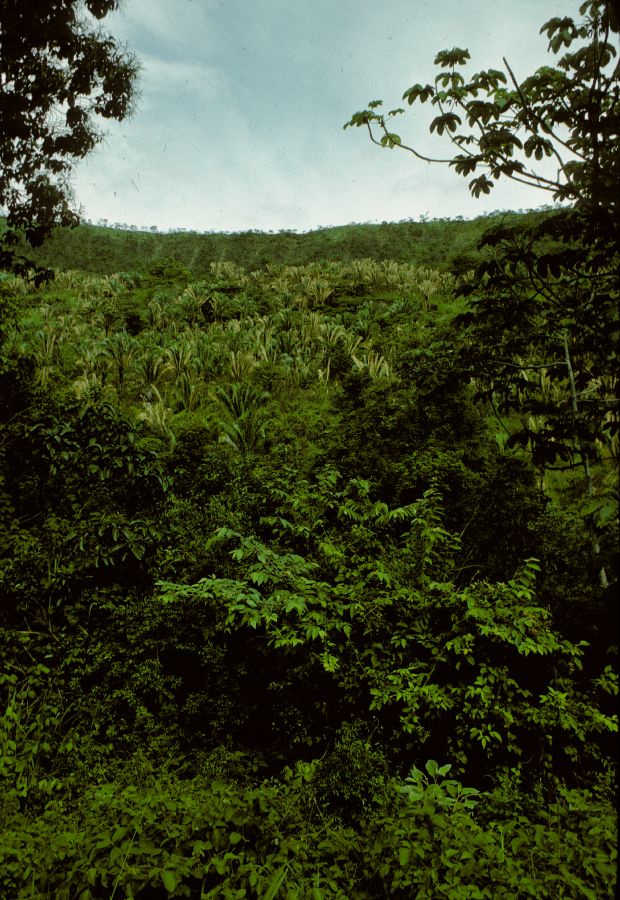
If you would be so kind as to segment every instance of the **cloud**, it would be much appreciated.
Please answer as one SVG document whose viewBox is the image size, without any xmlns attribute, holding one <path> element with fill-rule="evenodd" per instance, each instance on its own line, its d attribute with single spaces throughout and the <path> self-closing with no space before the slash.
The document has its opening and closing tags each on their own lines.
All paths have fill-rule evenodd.
<svg viewBox="0 0 620 900">
<path fill-rule="evenodd" d="M 134 45 L 154 53 L 157 48 L 169 56 L 182 56 L 189 48 L 194 47 L 199 43 L 205 52 L 209 51 L 210 37 L 213 31 L 209 26 L 212 12 L 217 6 L 216 0 L 178 0 L 174 4 L 168 0 L 127 0 L 122 5 L 120 11 L 105 20 L 112 27 L 115 34 Z"/>
<path fill-rule="evenodd" d="M 384 97 L 387 109 L 400 105 L 403 91 L 414 82 L 432 80 L 434 54 L 445 46 L 469 46 L 473 58 L 471 71 L 501 64 L 502 54 L 512 58 L 521 77 L 545 61 L 545 40 L 537 34 L 541 24 L 555 12 L 555 0 L 523 0 L 518 6 L 507 0 L 496 0 L 492 15 L 475 0 L 438 0 L 413 4 L 408 0 L 342 0 L 339 4 L 323 0 L 304 5 L 287 0 L 140 0 L 126 0 L 123 14 L 110 19 L 114 31 L 133 48 L 143 65 L 140 103 L 132 120 L 109 128 L 109 140 L 76 172 L 76 191 L 90 217 L 137 224 L 204 229 L 285 228 L 307 229 L 318 225 L 440 215 L 474 215 L 488 208 L 532 206 L 546 202 L 547 196 L 506 186 L 481 202 L 470 199 L 466 181 L 440 166 L 432 168 L 399 151 L 382 152 L 370 144 L 363 129 L 342 131 L 343 123 L 370 99 Z M 429 109 L 412 109 L 396 124 L 405 139 L 444 157 L 447 144 L 428 135 Z"/>
</svg>

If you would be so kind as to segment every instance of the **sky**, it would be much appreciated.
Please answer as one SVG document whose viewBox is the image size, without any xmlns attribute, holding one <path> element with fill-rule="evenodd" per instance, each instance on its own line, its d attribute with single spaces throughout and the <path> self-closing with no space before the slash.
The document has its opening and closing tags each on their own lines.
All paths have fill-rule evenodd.
<svg viewBox="0 0 620 900">
<path fill-rule="evenodd" d="M 230 231 L 306 230 L 355 222 L 401 221 L 405 219 L 471 217 L 494 210 L 535 208 L 549 201 L 548 194 L 510 183 L 499 184 L 488 198 L 472 199 L 465 178 L 442 166 L 430 166 L 399 150 L 383 150 L 371 144 L 365 130 L 342 126 L 371 100 L 384 99 L 386 111 L 403 105 L 402 94 L 416 82 L 433 82 L 435 53 L 456 46 L 469 49 L 472 59 L 468 72 L 501 67 L 505 55 L 519 80 L 551 60 L 540 26 L 551 17 L 574 12 L 565 0 L 428 0 L 124 0 L 120 11 L 103 19 L 104 29 L 136 55 L 142 67 L 134 114 L 122 123 L 105 122 L 106 137 L 89 158 L 78 165 L 72 184 L 85 219 L 163 230 Z M 427 133 L 432 109 L 415 104 L 394 126 L 405 142 L 445 156 L 446 143 Z"/>
</svg>

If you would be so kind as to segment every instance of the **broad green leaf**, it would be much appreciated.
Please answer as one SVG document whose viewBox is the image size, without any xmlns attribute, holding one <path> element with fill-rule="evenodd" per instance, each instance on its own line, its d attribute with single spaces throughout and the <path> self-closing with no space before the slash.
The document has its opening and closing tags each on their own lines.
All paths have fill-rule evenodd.
<svg viewBox="0 0 620 900">
<path fill-rule="evenodd" d="M 426 770 L 431 777 L 435 777 L 439 771 L 438 765 L 436 761 L 431 759 L 426 762 L 425 767 Z"/>
<path fill-rule="evenodd" d="M 410 861 L 411 855 L 411 846 L 401 846 L 399 849 L 399 864 L 403 867 L 408 865 Z"/>
<path fill-rule="evenodd" d="M 167 869 L 168 870 L 162 870 L 161 874 L 162 882 L 167 891 L 170 893 L 174 892 L 178 884 L 178 879 L 176 873 L 172 871 Z"/>
</svg>

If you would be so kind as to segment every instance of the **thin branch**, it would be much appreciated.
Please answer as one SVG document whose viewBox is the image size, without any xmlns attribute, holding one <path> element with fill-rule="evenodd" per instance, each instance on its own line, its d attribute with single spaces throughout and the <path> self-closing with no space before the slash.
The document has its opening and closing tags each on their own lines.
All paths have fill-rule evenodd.
<svg viewBox="0 0 620 900">
<path fill-rule="evenodd" d="M 400 143 L 394 145 L 410 152 L 421 160 L 430 163 L 435 163 L 448 164 L 453 160 L 447 159 L 436 159 L 425 156 L 410 146 Z M 383 149 L 385 149 L 385 145 L 376 139 L 372 131 L 370 123 L 366 121 L 366 125 L 372 142 Z M 386 127 L 384 120 L 381 117 L 378 121 L 385 134 L 389 136 L 391 134 Z"/>
<path fill-rule="evenodd" d="M 521 173 L 525 177 L 520 177 L 512 173 L 501 172 L 504 176 L 514 181 L 536 189 L 555 194 L 559 188 L 564 187 L 559 183 L 532 172 Z M 440 159 L 427 157 L 408 145 L 401 142 L 395 142 L 394 146 L 412 153 L 418 159 L 430 163 L 452 164 L 455 159 Z M 372 142 L 385 150 L 386 145 L 377 140 L 372 131 L 370 124 L 367 120 L 366 125 Z M 479 165 L 493 173 L 494 167 L 492 163 L 486 163 L 481 160 Z M 390 133 L 385 124 L 384 120 L 380 119 L 378 121 L 380 127 L 389 138 Z M 509 164 L 511 161 L 509 157 L 499 156 L 502 161 Z"/>
<path fill-rule="evenodd" d="M 492 396 L 489 396 L 489 402 L 494 414 L 497 420 L 506 433 L 510 436 L 512 434 L 503 421 L 498 412 L 495 406 Z"/>
</svg>

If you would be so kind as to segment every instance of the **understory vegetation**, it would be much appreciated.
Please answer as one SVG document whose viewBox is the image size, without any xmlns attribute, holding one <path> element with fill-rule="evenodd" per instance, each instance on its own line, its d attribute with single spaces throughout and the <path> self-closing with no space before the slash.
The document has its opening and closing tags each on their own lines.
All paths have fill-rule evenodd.
<svg viewBox="0 0 620 900">
<path fill-rule="evenodd" d="M 85 271 L 43 247 L 56 278 L 37 288 L 20 277 L 3 274 L 0 367 L 0 644 L 0 880 L 6 900 L 142 898 L 452 898 L 610 898 L 615 895 L 616 844 L 615 787 L 617 668 L 617 420 L 605 404 L 580 404 L 614 392 L 614 376 L 588 364 L 588 350 L 564 335 L 565 356 L 551 369 L 523 318 L 518 365 L 502 384 L 487 375 L 467 312 L 473 285 L 478 223 L 457 223 L 473 230 L 459 254 L 439 248 L 432 259 L 314 256 L 290 264 L 221 258 L 194 270 L 189 259 L 165 256 L 161 234 L 157 259 L 126 256 L 126 271 Z M 484 339 L 507 354 L 505 331 Z M 129 238 L 111 231 L 104 248 Z"/>
</svg>

